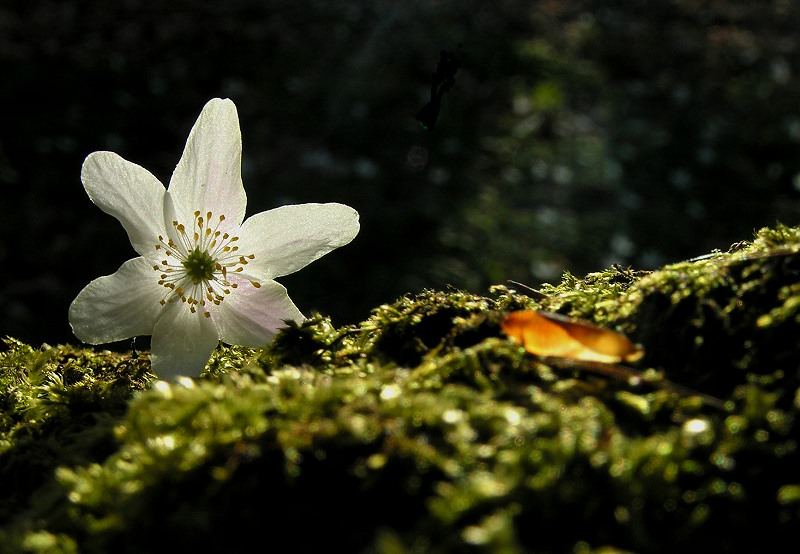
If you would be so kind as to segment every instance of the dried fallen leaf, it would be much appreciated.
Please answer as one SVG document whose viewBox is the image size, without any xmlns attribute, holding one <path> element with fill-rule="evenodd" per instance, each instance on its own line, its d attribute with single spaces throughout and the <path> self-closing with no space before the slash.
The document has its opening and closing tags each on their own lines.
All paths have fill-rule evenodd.
<svg viewBox="0 0 800 554">
<path fill-rule="evenodd" d="M 509 313 L 502 322 L 501 329 L 510 337 L 523 345 L 526 351 L 539 356 L 558 357 L 576 360 L 606 363 L 633 362 L 641 358 L 645 352 L 640 346 L 633 344 L 625 335 L 586 322 L 547 312 L 531 310 L 524 310 Z"/>
</svg>

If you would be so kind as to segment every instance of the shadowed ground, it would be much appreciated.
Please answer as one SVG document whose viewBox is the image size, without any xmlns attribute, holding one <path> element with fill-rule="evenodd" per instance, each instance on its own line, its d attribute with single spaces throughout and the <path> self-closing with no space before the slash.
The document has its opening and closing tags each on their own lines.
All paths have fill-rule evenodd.
<svg viewBox="0 0 800 554">
<path fill-rule="evenodd" d="M 751 551 L 792 543 L 800 522 L 800 492 L 797 418 L 800 411 L 800 287 L 800 228 L 781 227 L 761 230 L 754 241 L 735 250 L 671 265 L 652 273 L 613 268 L 542 288 L 533 298 L 497 285 L 486 297 L 458 290 L 428 291 L 377 307 L 362 324 L 336 328 L 322 315 L 285 331 L 265 350 L 221 347 L 199 379 L 167 384 L 148 374 L 147 352 L 119 354 L 64 345 L 34 348 L 9 338 L 0 359 L 0 463 L 2 543 L 13 551 L 46 552 L 238 551 L 253 544 L 309 552 L 334 547 L 350 552 L 588 552 L 600 547 L 638 551 Z M 624 332 L 647 351 L 635 368 L 642 380 L 619 378 L 569 360 L 537 359 L 503 336 L 498 325 L 505 312 L 536 307 L 585 319 Z"/>
</svg>

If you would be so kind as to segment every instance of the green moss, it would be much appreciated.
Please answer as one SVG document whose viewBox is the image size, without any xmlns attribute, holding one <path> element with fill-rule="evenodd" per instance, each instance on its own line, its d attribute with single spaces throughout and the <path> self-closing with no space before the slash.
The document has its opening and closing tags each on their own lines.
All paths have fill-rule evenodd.
<svg viewBox="0 0 800 554">
<path fill-rule="evenodd" d="M 0 480 L 9 492 L 0 497 L 1 541 L 12 550 L 30 552 L 238 551 L 257 541 L 266 548 L 308 551 L 442 552 L 735 550 L 762 549 L 796 539 L 800 513 L 797 477 L 797 417 L 800 410 L 798 290 L 800 230 L 782 227 L 761 231 L 752 243 L 649 273 L 613 268 L 580 279 L 567 274 L 559 285 L 543 287 L 533 298 L 498 285 L 486 297 L 457 290 L 425 291 L 377 308 L 363 324 L 338 328 L 319 314 L 286 330 L 265 350 L 220 347 L 200 378 L 169 383 L 152 380 L 147 357 L 62 346 L 36 349 L 9 338 L 0 359 Z M 536 359 L 502 336 L 499 325 L 505 312 L 532 306 L 586 318 L 630 334 L 648 353 L 635 369 L 642 378 L 590 364 Z"/>
</svg>

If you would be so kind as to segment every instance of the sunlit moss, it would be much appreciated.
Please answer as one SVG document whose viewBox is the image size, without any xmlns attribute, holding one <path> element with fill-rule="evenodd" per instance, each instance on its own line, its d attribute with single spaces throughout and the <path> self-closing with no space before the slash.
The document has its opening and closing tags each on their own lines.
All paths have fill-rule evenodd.
<svg viewBox="0 0 800 554">
<path fill-rule="evenodd" d="M 9 338 L 0 357 L 0 476 L 9 492 L 0 498 L 0 542 L 13 552 L 242 551 L 255 542 L 266 549 L 302 551 L 446 552 L 736 550 L 765 548 L 798 538 L 798 494 L 799 326 L 793 301 L 800 264 L 800 231 L 782 226 L 759 232 L 755 242 L 648 273 L 612 268 L 579 279 L 571 275 L 536 292 L 496 286 L 485 296 L 457 290 L 425 291 L 376 308 L 366 322 L 338 328 L 320 314 L 285 330 L 265 350 L 220 346 L 200 378 L 163 382 L 150 375 L 147 353 L 116 353 L 64 346 L 34 348 Z M 582 317 L 627 333 L 647 350 L 637 381 L 574 362 L 535 359 L 502 335 L 499 324 L 505 312 L 536 307 Z"/>
</svg>

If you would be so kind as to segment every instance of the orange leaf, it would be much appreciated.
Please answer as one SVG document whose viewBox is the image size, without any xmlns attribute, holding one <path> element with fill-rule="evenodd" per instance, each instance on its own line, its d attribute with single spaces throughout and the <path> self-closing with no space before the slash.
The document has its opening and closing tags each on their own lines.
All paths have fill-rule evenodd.
<svg viewBox="0 0 800 554">
<path fill-rule="evenodd" d="M 639 346 L 634 344 L 622 334 L 579 320 L 571 319 L 561 315 L 542 311 L 525 310 L 508 313 L 500 327 L 507 335 L 524 346 L 525 350 L 535 355 L 567 358 L 576 360 L 606 363 L 632 362 L 641 358 L 645 351 Z"/>
</svg>

